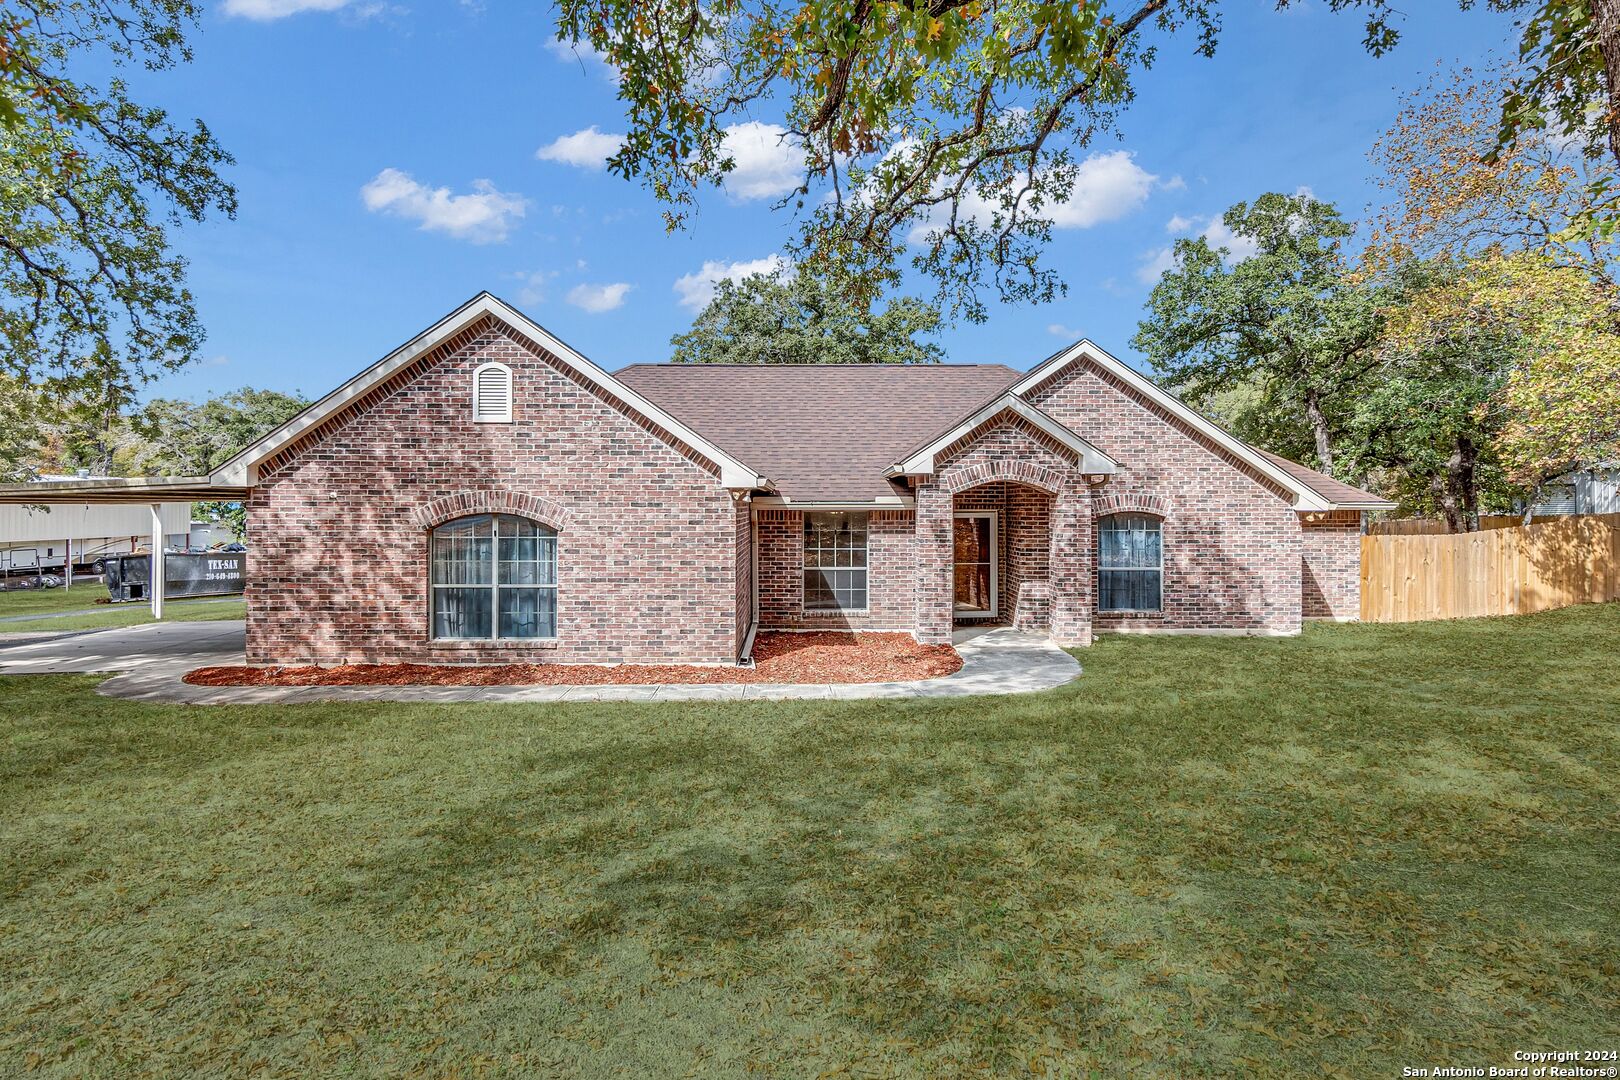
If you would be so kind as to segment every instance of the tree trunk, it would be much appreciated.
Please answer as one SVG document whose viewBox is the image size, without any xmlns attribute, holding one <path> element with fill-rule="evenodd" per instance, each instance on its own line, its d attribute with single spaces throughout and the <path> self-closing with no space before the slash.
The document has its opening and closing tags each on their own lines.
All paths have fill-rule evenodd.
<svg viewBox="0 0 1620 1080">
<path fill-rule="evenodd" d="M 1307 418 L 1312 428 L 1320 469 L 1324 474 L 1333 475 L 1333 454 L 1327 421 L 1321 407 L 1319 394 L 1314 389 L 1306 392 L 1304 401 Z"/>
<path fill-rule="evenodd" d="M 1448 530 L 1452 532 L 1478 531 L 1478 494 L 1477 471 L 1478 451 L 1470 439 L 1460 435 L 1447 462 L 1444 484 L 1446 495 L 1443 505 L 1446 510 Z"/>
<path fill-rule="evenodd" d="M 1448 533 L 1460 533 L 1466 531 L 1464 527 L 1464 519 L 1456 492 L 1450 481 L 1449 475 L 1436 474 L 1431 477 L 1430 484 L 1445 520 Z"/>
<path fill-rule="evenodd" d="M 1604 61 L 1609 99 L 1607 123 L 1611 153 L 1620 164 L 1620 0 L 1590 0 L 1598 46 Z"/>
</svg>

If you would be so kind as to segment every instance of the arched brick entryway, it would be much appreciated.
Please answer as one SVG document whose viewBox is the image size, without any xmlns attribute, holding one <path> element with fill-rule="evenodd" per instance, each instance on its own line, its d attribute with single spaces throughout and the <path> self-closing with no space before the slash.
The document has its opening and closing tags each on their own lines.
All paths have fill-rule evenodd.
<svg viewBox="0 0 1620 1080">
<path fill-rule="evenodd" d="M 957 513 L 983 508 L 998 508 L 1009 526 L 1009 540 L 1016 517 L 1027 557 L 1021 561 L 1030 576 L 1022 579 L 1009 568 L 998 575 L 999 600 L 1006 602 L 1008 619 L 1031 629 L 1045 629 L 1062 645 L 1085 645 L 1091 641 L 1093 519 L 1090 490 L 1076 463 L 1008 425 L 984 432 L 915 486 L 919 575 L 917 633 L 925 641 L 948 642 L 956 621 L 956 563 Z M 1045 542 L 1044 561 L 1026 552 L 1037 530 Z"/>
</svg>

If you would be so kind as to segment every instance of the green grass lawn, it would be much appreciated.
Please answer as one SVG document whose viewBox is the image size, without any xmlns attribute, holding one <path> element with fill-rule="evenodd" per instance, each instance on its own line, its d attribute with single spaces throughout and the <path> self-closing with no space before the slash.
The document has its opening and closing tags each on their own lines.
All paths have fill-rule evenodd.
<svg viewBox="0 0 1620 1080">
<path fill-rule="evenodd" d="M 1079 653 L 1087 673 L 1069 688 L 1028 697 L 844 703 L 159 707 L 100 698 L 89 676 L 0 679 L 0 1076 L 946 1076 L 1399 1076 L 1403 1065 L 1511 1065 L 1513 1051 L 1620 1046 L 1620 688 L 1615 677 L 1620 604 L 1523 617 L 1447 624 L 1313 627 L 1301 639 L 1109 638 Z"/>
<path fill-rule="evenodd" d="M 45 630 L 72 630 L 133 625 L 151 621 L 149 606 L 145 603 L 97 604 L 108 596 L 105 586 L 97 581 L 82 579 L 69 588 L 0 591 L 0 619 L 32 615 L 49 616 L 61 612 L 87 610 L 90 614 L 47 617 L 16 622 L 0 622 L 0 633 Z M 169 600 L 165 608 L 165 618 L 187 621 L 243 618 L 243 604 L 238 600 L 212 603 L 201 600 Z"/>
</svg>

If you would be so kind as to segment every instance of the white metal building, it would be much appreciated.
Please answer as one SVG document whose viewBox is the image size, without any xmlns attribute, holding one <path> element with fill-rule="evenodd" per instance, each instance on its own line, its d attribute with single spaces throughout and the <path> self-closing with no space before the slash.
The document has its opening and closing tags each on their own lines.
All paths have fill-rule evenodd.
<svg viewBox="0 0 1620 1080">
<path fill-rule="evenodd" d="M 1620 462 L 1607 462 L 1590 469 L 1568 473 L 1544 485 L 1539 497 L 1533 505 L 1532 512 L 1537 515 L 1620 513 Z"/>
<path fill-rule="evenodd" d="M 145 505 L 89 504 L 58 504 L 43 506 L 0 505 L 0 575 L 64 571 L 70 542 L 76 572 L 91 569 L 98 558 L 115 554 L 125 554 L 150 545 L 152 533 L 151 510 Z M 184 549 L 189 542 L 192 504 L 188 502 L 163 503 L 159 513 L 166 545 Z"/>
</svg>

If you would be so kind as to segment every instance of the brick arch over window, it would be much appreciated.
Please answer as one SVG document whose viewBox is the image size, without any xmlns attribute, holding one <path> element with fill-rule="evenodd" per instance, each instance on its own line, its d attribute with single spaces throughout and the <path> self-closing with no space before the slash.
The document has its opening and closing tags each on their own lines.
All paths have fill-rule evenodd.
<svg viewBox="0 0 1620 1080">
<path fill-rule="evenodd" d="M 1171 508 L 1166 500 L 1158 496 L 1142 494 L 1110 494 L 1096 497 L 1093 501 L 1093 509 L 1094 517 L 1099 518 L 1125 513 L 1137 513 L 1146 514 L 1163 519 L 1169 517 Z"/>
<path fill-rule="evenodd" d="M 510 514 L 527 518 L 559 531 L 568 528 L 573 515 L 567 507 L 549 498 L 524 493 L 501 490 L 462 491 L 440 497 L 411 511 L 411 519 L 419 528 L 428 529 L 457 518 L 480 514 Z"/>
<path fill-rule="evenodd" d="M 954 494 L 982 484 L 1002 481 L 1019 483 L 1038 488 L 1054 495 L 1061 493 L 1067 486 L 1068 477 L 1057 469 L 1017 459 L 988 459 L 946 476 L 942 486 L 947 493 Z"/>
</svg>

